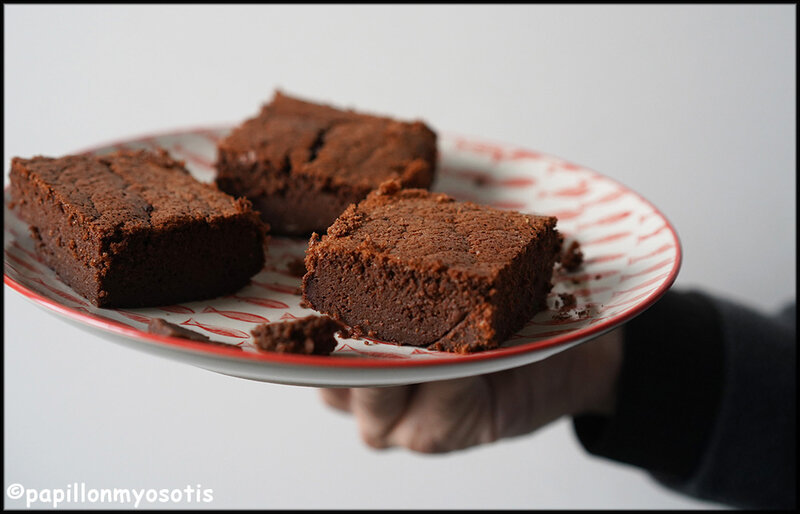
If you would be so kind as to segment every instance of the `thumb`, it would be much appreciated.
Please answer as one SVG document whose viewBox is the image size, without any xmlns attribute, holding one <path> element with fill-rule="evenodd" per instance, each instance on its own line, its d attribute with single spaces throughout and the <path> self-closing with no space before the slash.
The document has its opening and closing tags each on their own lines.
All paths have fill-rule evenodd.
<svg viewBox="0 0 800 514">
<path fill-rule="evenodd" d="M 358 423 L 362 439 L 370 446 L 377 448 L 385 448 L 390 446 L 388 436 L 405 412 L 413 392 L 414 386 L 392 386 L 394 387 L 358 388 L 351 389 L 350 400 L 350 409 Z"/>
</svg>

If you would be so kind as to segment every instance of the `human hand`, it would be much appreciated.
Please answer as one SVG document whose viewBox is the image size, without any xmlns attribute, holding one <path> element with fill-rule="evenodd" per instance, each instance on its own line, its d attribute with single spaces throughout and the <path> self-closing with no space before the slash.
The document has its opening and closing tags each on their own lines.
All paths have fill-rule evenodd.
<svg viewBox="0 0 800 514">
<path fill-rule="evenodd" d="M 622 329 L 618 329 L 537 363 L 486 375 L 403 386 L 372 388 L 330 388 L 321 390 L 322 399 L 332 407 L 354 415 L 364 442 L 375 448 L 402 447 L 421 453 L 440 453 L 453 451 L 531 432 L 564 415 L 587 413 L 609 414 L 613 411 L 616 379 L 622 362 Z"/>
</svg>

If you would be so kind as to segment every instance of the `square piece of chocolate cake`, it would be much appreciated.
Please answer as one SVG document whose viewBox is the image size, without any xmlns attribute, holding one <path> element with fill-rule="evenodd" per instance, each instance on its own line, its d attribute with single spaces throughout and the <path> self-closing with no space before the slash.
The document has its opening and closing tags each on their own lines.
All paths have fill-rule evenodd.
<svg viewBox="0 0 800 514">
<path fill-rule="evenodd" d="M 307 102 L 277 92 L 272 102 L 264 106 L 259 115 L 242 123 L 218 145 L 217 185 L 229 194 L 248 197 L 275 234 L 302 235 L 324 231 L 348 205 L 359 201 L 386 180 L 397 179 L 403 187 L 428 188 L 433 181 L 437 158 L 436 135 L 422 122 L 403 122 Z"/>
<path fill-rule="evenodd" d="M 419 189 L 401 189 L 395 181 L 383 185 L 358 204 L 348 207 L 322 237 L 314 234 L 306 254 L 307 273 L 303 281 L 303 298 L 311 307 L 352 327 L 356 335 L 366 335 L 387 341 L 439 350 L 464 353 L 496 348 L 546 305 L 554 264 L 559 258 L 562 239 L 556 228 L 556 218 L 531 215 L 499 210 L 466 202 L 458 202 L 448 196 Z"/>
<path fill-rule="evenodd" d="M 10 175 L 12 201 L 23 219 L 29 223 L 38 253 L 66 284 L 96 305 L 103 307 L 136 307 L 166 305 L 209 298 L 233 292 L 245 285 L 264 265 L 265 226 L 246 199 L 236 199 L 218 190 L 216 186 L 199 182 L 177 161 L 162 150 L 157 153 L 142 151 L 122 151 L 104 156 L 80 155 L 52 158 L 38 156 L 30 159 L 14 158 Z"/>
</svg>

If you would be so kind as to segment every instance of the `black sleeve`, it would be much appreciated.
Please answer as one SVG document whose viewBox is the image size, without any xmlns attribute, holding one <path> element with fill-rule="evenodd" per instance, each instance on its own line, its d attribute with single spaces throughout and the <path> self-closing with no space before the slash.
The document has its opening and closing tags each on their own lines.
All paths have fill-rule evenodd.
<svg viewBox="0 0 800 514">
<path fill-rule="evenodd" d="M 577 415 L 574 425 L 579 440 L 590 453 L 643 468 L 668 487 L 699 498 L 748 508 L 793 508 L 796 504 L 796 399 L 795 384 L 796 352 L 795 331 L 796 309 L 793 305 L 779 316 L 771 318 L 732 303 L 702 294 L 670 291 L 660 301 L 625 326 L 623 363 L 617 386 L 616 411 L 612 417 Z"/>
</svg>

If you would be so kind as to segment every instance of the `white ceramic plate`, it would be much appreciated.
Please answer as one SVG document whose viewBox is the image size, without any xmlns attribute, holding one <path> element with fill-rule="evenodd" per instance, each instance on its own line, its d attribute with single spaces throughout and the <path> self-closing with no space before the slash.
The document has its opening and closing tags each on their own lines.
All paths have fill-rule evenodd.
<svg viewBox="0 0 800 514">
<path fill-rule="evenodd" d="M 405 384 L 483 374 L 535 362 L 601 334 L 642 312 L 668 289 L 678 274 L 681 256 L 680 245 L 673 227 L 655 207 L 636 193 L 598 173 L 545 154 L 499 144 L 490 144 L 458 136 L 440 137 L 440 168 L 433 188 L 458 198 L 498 207 L 559 217 L 558 229 L 566 236 L 567 243 L 574 239 L 580 242 L 586 259 L 583 268 L 573 273 L 557 275 L 548 303 L 551 308 L 538 314 L 498 349 L 470 355 L 457 355 L 394 345 L 368 339 L 341 339 L 332 356 L 305 356 L 260 352 L 250 343 L 250 330 L 258 324 L 306 316 L 314 311 L 300 307 L 299 280 L 285 270 L 289 261 L 304 254 L 305 241 L 272 237 L 265 268 L 236 294 L 205 301 L 145 309 L 103 309 L 94 307 L 65 284 L 38 259 L 26 225 L 9 208 L 6 190 L 4 233 L 4 282 L 44 309 L 78 327 L 119 343 L 225 374 L 262 381 L 313 386 L 368 386 Z M 217 141 L 229 128 L 189 130 L 127 140 L 90 150 L 99 154 L 122 148 L 164 147 L 176 158 L 185 160 L 190 171 L 200 180 L 213 181 Z M 156 316 L 206 335 L 214 340 L 242 347 L 243 351 L 147 333 L 147 322 Z M 558 294 L 572 293 L 578 302 L 574 309 L 560 313 Z"/>
</svg>

